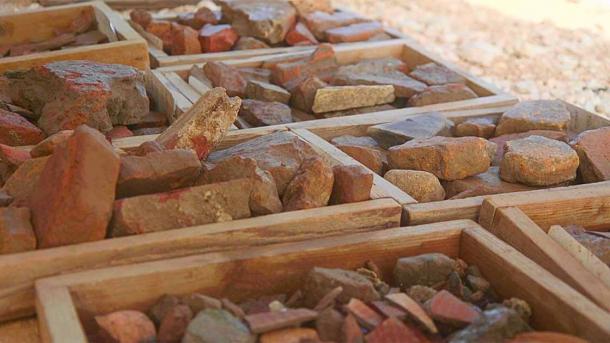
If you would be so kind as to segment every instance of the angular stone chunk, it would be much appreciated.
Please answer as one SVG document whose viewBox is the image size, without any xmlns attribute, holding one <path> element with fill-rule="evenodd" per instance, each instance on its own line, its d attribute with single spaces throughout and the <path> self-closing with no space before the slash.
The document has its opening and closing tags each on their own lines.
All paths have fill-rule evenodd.
<svg viewBox="0 0 610 343">
<path fill-rule="evenodd" d="M 210 9 L 206 7 L 201 7 L 194 13 L 182 13 L 178 15 L 178 21 L 180 24 L 187 25 L 191 27 L 196 30 L 201 29 L 205 25 L 210 24 L 214 25 L 218 23 L 219 19 L 219 15 Z"/>
<path fill-rule="evenodd" d="M 171 22 L 164 20 L 152 20 L 146 27 L 146 31 L 161 39 L 163 44 L 163 50 L 168 53 L 171 52 L 172 41 L 171 26 L 172 28 Z"/>
<path fill-rule="evenodd" d="M 505 148 L 505 153 L 500 168 L 500 177 L 507 182 L 517 182 L 531 186 L 549 186 L 572 181 L 576 178 L 576 174 L 579 164 L 579 160 L 578 155 L 568 144 L 554 140 L 539 136 L 531 136 L 527 138 L 507 142 Z"/>
<path fill-rule="evenodd" d="M 355 317 L 360 324 L 368 330 L 372 330 L 379 325 L 383 321 L 383 317 L 368 306 L 363 302 L 356 298 L 352 298 L 345 307 L 348 312 Z"/>
<path fill-rule="evenodd" d="M 531 101 L 524 101 L 516 105 L 504 113 L 500 119 L 496 129 L 496 136 L 512 133 L 518 133 L 533 130 L 542 130 L 565 131 L 571 118 L 570 113 L 564 103 L 558 100 L 535 100 Z"/>
<path fill-rule="evenodd" d="M 568 142 L 568 138 L 566 133 L 561 131 L 539 130 L 533 130 L 521 133 L 508 134 L 494 137 L 489 140 L 497 145 L 497 149 L 496 154 L 494 158 L 493 165 L 500 165 L 504 155 L 506 142 L 514 140 L 521 139 L 536 135 L 564 142 Z"/>
<path fill-rule="evenodd" d="M 288 184 L 294 178 L 302 163 L 306 159 L 317 155 L 313 149 L 306 143 L 293 133 L 284 131 L 275 133 L 250 140 L 227 149 L 213 152 L 209 157 L 207 161 L 211 163 L 217 163 L 232 156 L 239 156 L 251 158 L 257 161 L 258 166 L 262 169 L 270 172 L 276 183 L 279 195 L 282 196 Z"/>
<path fill-rule="evenodd" d="M 314 76 L 307 78 L 298 84 L 292 91 L 291 105 L 296 108 L 309 113 L 312 112 L 312 108 L 317 91 L 319 89 L 326 87 L 327 83 Z"/>
<path fill-rule="evenodd" d="M 444 187 L 447 194 L 447 198 L 456 199 L 460 199 L 470 197 L 506 193 L 533 190 L 536 188 L 514 183 L 505 182 L 500 177 L 499 167 L 495 166 L 489 168 L 487 172 L 463 179 L 459 180 L 444 182 Z"/>
<path fill-rule="evenodd" d="M 237 41 L 233 47 L 233 50 L 246 50 L 261 49 L 265 49 L 270 48 L 270 46 L 264 42 L 255 38 L 251 37 L 240 37 Z"/>
<path fill-rule="evenodd" d="M 237 117 L 238 111 L 242 101 L 238 97 L 229 98 L 223 88 L 214 88 L 203 95 L 187 112 L 183 114 L 166 130 L 154 140 L 167 149 L 191 149 L 195 151 L 200 159 L 205 159 L 212 149 L 222 140 L 226 133 Z"/>
<path fill-rule="evenodd" d="M 414 299 L 410 298 L 407 294 L 403 293 L 395 293 L 386 295 L 386 299 L 395 304 L 408 313 L 411 318 L 413 318 L 426 327 L 427 330 L 432 333 L 437 333 L 438 330 L 432 319 L 428 316 L 424 309 Z"/>
<path fill-rule="evenodd" d="M 315 324 L 316 329 L 320 339 L 324 341 L 330 341 L 341 342 L 341 329 L 343 325 L 344 319 L 343 315 L 336 310 L 330 307 L 320 312 Z"/>
<path fill-rule="evenodd" d="M 152 20 L 152 14 L 149 12 L 143 9 L 135 9 L 130 12 L 130 19 L 134 22 L 138 24 L 143 28 L 146 28 L 148 25 Z"/>
<path fill-rule="evenodd" d="M 278 63 L 271 67 L 272 73 L 272 81 L 277 84 L 289 90 L 290 90 L 308 77 L 316 76 L 323 80 L 330 78 L 338 67 L 334 49 L 332 45 L 328 44 L 320 44 L 316 50 L 308 58 Z"/>
<path fill-rule="evenodd" d="M 453 83 L 437 86 L 431 86 L 410 98 L 408 101 L 408 106 L 416 107 L 436 104 L 459 101 L 477 98 L 478 96 L 475 92 L 465 85 Z"/>
<path fill-rule="evenodd" d="M 14 198 L 13 201 L 13 205 L 22 206 L 27 206 L 28 201 L 30 196 L 34 190 L 49 158 L 50 157 L 44 157 L 40 158 L 34 158 L 24 161 L 6 181 L 2 189 L 9 195 Z"/>
<path fill-rule="evenodd" d="M 432 318 L 440 322 L 458 326 L 470 324 L 478 320 L 481 316 L 481 315 L 474 305 L 464 302 L 446 290 L 441 290 L 431 299 L 424 305 Z"/>
<path fill-rule="evenodd" d="M 114 205 L 114 210 L 110 229 L 113 237 L 128 235 L 162 231 L 205 224 L 228 221 L 250 217 L 249 201 L 252 188 L 251 179 L 237 179 L 237 180 L 187 188 L 165 193 L 160 193 L 149 195 L 144 195 L 117 200 Z"/>
<path fill-rule="evenodd" d="M 36 238 L 30 220 L 30 209 L 23 207 L 9 207 L 5 208 L 0 208 L 0 254 L 9 254 L 27 251 L 36 249 Z"/>
<path fill-rule="evenodd" d="M 251 125 L 256 126 L 264 126 L 284 124 L 292 122 L 292 116 L 290 107 L 282 103 L 276 102 L 269 102 L 250 99 L 244 99 L 238 115 Z"/>
<path fill-rule="evenodd" d="M 303 323 L 313 320 L 317 317 L 317 312 L 304 308 L 300 308 L 298 309 L 288 309 L 276 312 L 266 312 L 253 314 L 244 316 L 244 319 L 249 325 L 251 332 L 258 334 L 294 326 L 297 326 Z"/>
<path fill-rule="evenodd" d="M 181 343 L 213 343 L 220 342 L 243 343 L 256 343 L 256 335 L 250 333 L 248 327 L 235 317 L 225 310 L 215 309 L 207 309 L 198 313 L 194 319 L 189 324 Z"/>
<path fill-rule="evenodd" d="M 516 336 L 520 333 L 532 330 L 527 323 L 522 319 L 516 311 L 503 307 L 485 311 L 477 319 L 464 329 L 455 333 L 451 338 L 449 342 L 455 343 L 462 342 L 497 342 L 506 340 Z"/>
<path fill-rule="evenodd" d="M 334 178 L 332 168 L 318 156 L 304 160 L 295 176 L 287 186 L 282 198 L 285 211 L 290 211 L 314 208 L 325 206 L 328 204 L 332 191 Z"/>
<path fill-rule="evenodd" d="M 172 36 L 171 55 L 200 54 L 202 51 L 202 47 L 199 41 L 198 36 L 198 32 L 194 29 L 188 26 L 181 25 L 176 23 L 172 23 L 172 30 L 171 34 Z"/>
<path fill-rule="evenodd" d="M 198 38 L 203 52 L 222 52 L 231 50 L 238 40 L 239 36 L 232 26 L 224 24 L 222 25 L 213 25 L 207 24 L 199 31 Z"/>
<path fill-rule="evenodd" d="M 156 340 L 156 330 L 152 321 L 142 312 L 129 310 L 115 312 L 102 316 L 96 316 L 95 320 L 99 327 L 99 340 L 104 341 L 129 342 L 151 342 Z"/>
<path fill-rule="evenodd" d="M 104 239 L 106 235 L 106 229 L 110 220 L 120 166 L 120 159 L 103 135 L 97 131 L 86 126 L 79 126 L 65 143 L 57 147 L 47 162 L 30 197 L 29 206 L 32 212 L 32 221 L 40 248 L 52 247 Z"/>
<path fill-rule="evenodd" d="M 244 97 L 246 92 L 247 82 L 237 68 L 228 65 L 221 62 L 210 61 L 205 64 L 203 68 L 205 75 L 212 83 L 214 87 L 220 87 L 225 88 L 228 95 L 231 96 L 235 96 Z"/>
<path fill-rule="evenodd" d="M 367 302 L 379 299 L 379 295 L 375 289 L 372 282 L 367 278 L 359 273 L 348 270 L 340 269 L 333 269 L 315 267 L 309 273 L 305 281 L 303 288 L 305 295 L 304 304 L 308 307 L 315 307 L 324 296 L 337 287 L 343 287 L 343 292 L 335 299 L 342 304 L 347 304 L 353 298 L 357 298 Z"/>
<path fill-rule="evenodd" d="M 120 198 L 148 194 L 164 192 L 183 187 L 190 186 L 199 175 L 201 169 L 201 165 L 197 156 L 192 150 L 178 149 L 152 152 L 144 156 L 125 156 L 121 158 L 121 167 L 117 187 L 117 197 Z"/>
<path fill-rule="evenodd" d="M 302 18 L 307 26 L 319 41 L 327 38 L 325 32 L 330 29 L 368 21 L 367 19 L 360 17 L 355 14 L 341 11 L 330 13 L 320 11 L 316 11 L 306 15 Z"/>
<path fill-rule="evenodd" d="M 0 184 L 3 184 L 15 171 L 22 163 L 32 158 L 28 151 L 23 149 L 18 148 L 0 144 Z"/>
<path fill-rule="evenodd" d="M 228 181 L 240 178 L 249 178 L 252 185 L 249 206 L 254 215 L 263 215 L 282 212 L 283 207 L 279 198 L 276 184 L 272 176 L 269 172 L 258 167 L 256 160 L 238 155 L 220 161 L 215 165 L 204 165 L 204 171 L 196 183 L 197 185 Z"/>
<path fill-rule="evenodd" d="M 289 343 L 312 342 L 318 342 L 319 338 L 317 333 L 314 329 L 306 328 L 289 328 L 266 333 L 260 336 L 260 343 Z"/>
<path fill-rule="evenodd" d="M 304 45 L 317 45 L 319 42 L 307 27 L 304 23 L 298 22 L 287 34 L 285 39 L 287 44 L 292 46 L 299 45 L 299 46 Z"/>
<path fill-rule="evenodd" d="M 34 145 L 39 143 L 45 138 L 45 134 L 40 129 L 18 114 L 0 109 L 0 144 L 3 144 L 11 146 Z"/>
<path fill-rule="evenodd" d="M 346 43 L 364 41 L 368 40 L 378 34 L 383 33 L 383 29 L 380 23 L 376 22 L 366 22 L 364 23 L 358 23 L 346 26 L 329 29 L 325 31 L 327 40 L 331 43 Z"/>
<path fill-rule="evenodd" d="M 437 112 L 425 114 L 416 116 L 399 121 L 372 126 L 367 129 L 367 134 L 376 140 L 383 147 L 387 149 L 393 146 L 399 145 L 411 140 L 419 138 L 430 138 L 436 136 L 451 136 L 451 130 L 453 126 L 453 122 L 449 120 L 443 115 Z"/>
<path fill-rule="evenodd" d="M 317 90 L 314 99 L 312 110 L 315 113 L 319 113 L 343 110 L 347 109 L 372 106 L 390 103 L 395 100 L 394 87 L 390 85 L 380 86 L 372 86 L 362 85 L 360 86 L 337 86 L 322 88 Z"/>
<path fill-rule="evenodd" d="M 398 259 L 394 269 L 394 276 L 395 280 L 402 289 L 407 289 L 412 286 L 418 285 L 429 286 L 433 286 L 439 283 L 446 281 L 451 273 L 456 270 L 456 262 L 445 255 L 438 253 L 430 253 L 411 257 L 406 257 Z"/>
<path fill-rule="evenodd" d="M 585 131 L 577 136 L 574 140 L 570 142 L 571 147 L 577 152 L 580 160 L 579 171 L 584 182 L 588 183 L 606 181 L 610 180 L 610 126 L 598 129 Z"/>
<path fill-rule="evenodd" d="M 73 129 L 82 124 L 86 124 L 103 132 L 109 131 L 113 125 L 127 125 L 136 123 L 149 112 L 149 100 L 145 92 L 143 74 L 133 67 L 116 64 L 104 64 L 88 61 L 60 61 L 38 66 L 24 72 L 17 72 L 9 74 L 11 97 L 17 105 L 28 108 L 40 116 L 38 126 L 48 135 L 67 129 Z"/>
<path fill-rule="evenodd" d="M 334 180 L 330 203 L 333 204 L 338 204 L 351 203 L 369 200 L 371 191 L 373 184 L 373 174 L 365 168 L 359 165 L 343 166 L 340 165 L 333 167 Z"/>
<path fill-rule="evenodd" d="M 415 331 L 396 318 L 389 318 L 385 320 L 371 332 L 366 337 L 366 342 L 369 343 L 402 342 L 419 342 L 421 341 Z"/>
<path fill-rule="evenodd" d="M 454 132 L 456 137 L 472 136 L 485 138 L 489 138 L 493 136 L 495 131 L 496 126 L 494 120 L 490 118 L 484 117 L 482 118 L 477 118 L 469 119 L 463 122 L 456 125 Z"/>
<path fill-rule="evenodd" d="M 427 202 L 440 201 L 445 199 L 445 191 L 436 176 L 430 173 L 423 171 L 394 169 L 387 172 L 384 176 L 384 178 L 421 203 Z"/>
<path fill-rule="evenodd" d="M 466 78 L 459 74 L 444 66 L 432 62 L 417 66 L 413 70 L 409 75 L 413 78 L 425 83 L 430 86 L 437 85 L 442 85 L 452 83 L 459 83 L 466 84 Z"/>
<path fill-rule="evenodd" d="M 360 67 L 354 68 L 351 66 L 341 67 L 333 78 L 333 84 L 338 85 L 390 85 L 394 87 L 396 98 L 409 98 L 426 89 L 426 85 L 406 75 L 401 71 L 397 70 L 387 70 L 359 71 Z"/>
<path fill-rule="evenodd" d="M 193 317 L 193 313 L 188 306 L 179 304 L 169 309 L 161 321 L 160 324 L 157 338 L 160 343 L 167 343 L 180 342 L 190 322 Z"/>
<path fill-rule="evenodd" d="M 402 145 L 391 147 L 389 151 L 389 160 L 390 168 L 427 171 L 433 174 L 440 179 L 448 181 L 461 179 L 483 173 L 490 167 L 492 151 L 496 149 L 495 145 L 484 139 L 476 137 L 467 137 L 455 138 L 438 136 L 433 138 L 415 139 Z"/>
<path fill-rule="evenodd" d="M 271 44 L 276 44 L 283 41 L 288 31 L 294 24 L 296 20 L 296 10 L 289 2 L 281 0 L 218 0 L 217 2 L 221 7 L 224 14 L 240 36 L 252 36 L 256 38 L 262 39 Z"/>
<path fill-rule="evenodd" d="M 299 16 L 303 16 L 313 12 L 319 11 L 329 13 L 333 13 L 334 11 L 332 4 L 330 0 L 290 0 L 290 2 L 296 9 Z"/>
<path fill-rule="evenodd" d="M 281 103 L 286 104 L 290 101 L 291 94 L 286 90 L 276 85 L 269 83 L 251 80 L 252 81 L 248 81 L 246 91 L 246 96 L 251 99 L 270 102 L 277 102 Z"/>
<path fill-rule="evenodd" d="M 331 143 L 357 161 L 373 171 L 375 173 L 381 175 L 387 162 L 387 157 L 385 151 L 382 150 L 374 139 L 366 136 L 360 137 L 346 135 L 333 138 Z"/>
<path fill-rule="evenodd" d="M 267 83 L 270 83 L 271 74 L 271 70 L 262 68 L 247 67 L 237 68 L 240 74 L 247 82 L 251 81 L 255 81 Z"/>
<path fill-rule="evenodd" d="M 118 139 L 122 138 L 131 137 L 135 134 L 125 126 L 115 126 L 114 128 L 106 133 L 106 137 L 112 142 L 114 139 Z"/>
</svg>

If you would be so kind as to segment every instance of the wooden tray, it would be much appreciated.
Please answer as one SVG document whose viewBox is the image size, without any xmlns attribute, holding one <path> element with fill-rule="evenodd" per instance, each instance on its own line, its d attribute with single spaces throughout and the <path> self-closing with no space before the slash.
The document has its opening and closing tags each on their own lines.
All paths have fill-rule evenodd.
<svg viewBox="0 0 610 343">
<path fill-rule="evenodd" d="M 371 193 L 371 200 L 357 203 L 330 206 L 306 210 L 282 213 L 234 221 L 105 240 L 9 255 L 0 255 L 0 322 L 34 314 L 34 281 L 39 278 L 67 272 L 181 256 L 281 242 L 295 241 L 352 232 L 376 230 L 400 226 L 401 206 L 389 197 L 385 190 L 375 183 Z M 220 148 L 226 148 L 257 136 L 239 131 L 231 131 Z M 320 151 L 320 156 L 333 165 L 340 163 L 332 156 Z"/>
<path fill-rule="evenodd" d="M 90 60 L 105 63 L 115 63 L 129 65 L 145 71 L 149 66 L 149 61 L 146 41 L 135 32 L 126 21 L 102 2 L 97 1 L 24 11 L 17 13 L 0 15 L 0 45 L 44 40 L 53 37 L 55 29 L 64 27 L 81 14 L 83 10 L 89 10 L 94 12 L 98 25 L 98 29 L 108 36 L 110 42 L 106 43 L 55 51 L 35 53 L 22 56 L 0 58 L 0 73 L 11 70 L 22 69 L 28 69 L 34 66 L 56 61 L 67 60 Z"/>
<path fill-rule="evenodd" d="M 471 221 L 463 220 L 358 234 L 217 254 L 208 254 L 79 273 L 40 280 L 36 283 L 37 303 L 41 334 L 44 342 L 86 342 L 85 330 L 91 328 L 93 316 L 123 309 L 147 310 L 164 294 L 185 294 L 196 292 L 238 301 L 258 296 L 292 292 L 299 288 L 310 269 L 315 266 L 354 269 L 362 265 L 365 260 L 372 260 L 379 266 L 386 280 L 391 280 L 392 270 L 397 258 L 425 253 L 437 252 L 462 259 L 471 264 L 477 265 L 501 297 L 518 297 L 527 301 L 533 309 L 532 325 L 537 329 L 562 331 L 600 342 L 610 340 L 610 315 L 524 256 Z"/>
<path fill-rule="evenodd" d="M 565 282 L 610 312 L 610 285 L 602 280 L 607 280 L 607 274 L 594 273 L 547 234 L 552 225 L 580 224 L 590 230 L 610 231 L 610 181 L 561 189 L 498 195 L 487 197 L 481 207 L 480 220 L 481 225 Z"/>
</svg>

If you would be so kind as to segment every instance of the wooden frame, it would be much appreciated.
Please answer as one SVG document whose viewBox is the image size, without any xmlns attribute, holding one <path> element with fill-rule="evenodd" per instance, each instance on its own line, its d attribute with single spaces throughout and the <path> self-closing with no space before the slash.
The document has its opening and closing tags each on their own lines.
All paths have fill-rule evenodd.
<svg viewBox="0 0 610 343">
<path fill-rule="evenodd" d="M 181 256 L 283 242 L 296 241 L 353 232 L 376 230 L 400 226 L 401 206 L 386 193 L 384 188 L 374 185 L 371 194 L 371 200 L 358 203 L 335 205 L 307 210 L 288 212 L 227 222 L 105 240 L 9 255 L 0 255 L 0 306 L 0 322 L 32 315 L 34 310 L 34 281 L 39 278 L 79 270 L 83 270 Z M 238 131 L 231 131 L 223 142 L 222 149 L 267 133 L 262 131 L 255 135 Z M 318 150 L 321 157 L 333 165 L 340 163 L 332 156 Z"/>
<path fill-rule="evenodd" d="M 574 257 L 547 233 L 553 225 L 579 224 L 590 230 L 610 230 L 610 181 L 600 183 L 557 189 L 497 195 L 486 198 L 482 206 L 479 220 L 481 225 L 565 282 L 610 312 L 610 284 L 606 283 L 608 271 L 606 267 L 606 276 L 593 272 L 594 267 L 590 267 L 587 263 Z"/>
<path fill-rule="evenodd" d="M 468 263 L 477 265 L 501 297 L 518 297 L 527 301 L 533 309 L 532 325 L 539 330 L 556 330 L 584 337 L 592 341 L 604 341 L 610 338 L 610 315 L 543 269 L 471 221 L 465 220 L 386 230 L 370 233 L 358 234 L 217 254 L 210 254 L 90 271 L 40 280 L 36 282 L 37 304 L 41 335 L 44 342 L 87 342 L 84 329 L 92 329 L 94 316 L 122 309 L 146 310 L 164 294 L 185 294 L 196 292 L 238 301 L 257 296 L 292 292 L 299 288 L 309 270 L 315 266 L 354 269 L 362 265 L 365 260 L 372 260 L 378 265 L 387 280 L 391 280 L 392 270 L 397 258 L 425 253 L 438 252 L 453 257 L 460 257 Z"/>
<path fill-rule="evenodd" d="M 115 63 L 129 65 L 145 71 L 150 67 L 146 41 L 138 35 L 118 13 L 112 11 L 107 5 L 100 1 L 96 1 L 25 11 L 17 13 L 0 15 L 0 45 L 30 41 L 41 41 L 52 37 L 55 29 L 66 26 L 85 9 L 89 8 L 94 12 L 98 25 L 98 29 L 109 37 L 110 42 L 106 43 L 54 51 L 34 53 L 22 56 L 0 58 L 0 73 L 7 71 L 19 69 L 28 69 L 34 66 L 56 61 L 85 59 L 105 63 Z"/>
</svg>

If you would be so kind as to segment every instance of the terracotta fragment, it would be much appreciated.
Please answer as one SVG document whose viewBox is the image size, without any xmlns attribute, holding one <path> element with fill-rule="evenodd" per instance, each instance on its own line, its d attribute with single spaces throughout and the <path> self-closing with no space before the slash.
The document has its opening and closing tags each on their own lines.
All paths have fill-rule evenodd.
<svg viewBox="0 0 610 343">
<path fill-rule="evenodd" d="M 264 126 L 286 124 L 292 122 L 292 113 L 290 107 L 285 104 L 278 102 L 271 102 L 249 99 L 244 99 L 239 112 L 239 116 L 245 120 L 249 124 L 253 126 Z"/>
<path fill-rule="evenodd" d="M 102 339 L 124 343 L 135 343 L 152 341 L 156 340 L 156 333 L 155 326 L 145 314 L 137 311 L 125 310 L 127 311 L 119 311 L 108 314 L 104 316 L 96 316 L 95 320 L 98 325 Z"/>
<path fill-rule="evenodd" d="M 384 176 L 385 179 L 421 203 L 430 202 L 445 200 L 445 192 L 438 178 L 433 174 L 423 171 L 394 169 L 387 172 Z"/>
<path fill-rule="evenodd" d="M 51 155 L 56 147 L 64 142 L 73 134 L 73 130 L 62 130 L 48 137 L 39 143 L 34 147 L 30 150 L 30 154 L 33 158 Z"/>
<path fill-rule="evenodd" d="M 264 42 L 255 38 L 251 37 L 240 37 L 237 41 L 233 47 L 233 50 L 246 50 L 261 49 L 265 49 L 270 48 L 270 46 Z"/>
<path fill-rule="evenodd" d="M 450 83 L 466 83 L 466 78 L 450 69 L 442 65 L 431 62 L 426 64 L 416 66 L 408 75 L 413 78 L 425 83 L 430 86 L 437 85 L 442 85 Z"/>
<path fill-rule="evenodd" d="M 317 45 L 319 42 L 307 27 L 304 23 L 298 22 L 287 34 L 285 39 L 287 44 L 292 46 L 299 45 Z"/>
<path fill-rule="evenodd" d="M 330 13 L 319 11 L 315 11 L 304 16 L 303 18 L 304 22 L 318 40 L 322 40 L 326 39 L 325 32 L 330 29 L 336 28 L 358 23 L 366 22 L 368 20 L 352 13 L 337 11 L 339 12 Z"/>
<path fill-rule="evenodd" d="M 188 26 L 172 23 L 171 32 L 171 37 L 172 41 L 171 48 L 171 55 L 177 55 L 200 54 L 202 51 L 202 46 L 198 38 L 198 32 L 194 29 Z"/>
<path fill-rule="evenodd" d="M 355 272 L 347 270 L 322 268 L 316 267 L 311 270 L 308 275 L 304 285 L 305 303 L 308 307 L 313 307 L 319 303 L 322 298 L 337 287 L 341 286 L 343 290 L 340 295 L 336 298 L 339 303 L 344 304 L 348 303 L 351 298 L 356 297 L 366 302 L 380 299 L 370 280 L 363 276 Z"/>
<path fill-rule="evenodd" d="M 220 87 L 225 88 L 228 95 L 231 96 L 238 96 L 243 98 L 246 92 L 247 82 L 240 73 L 238 69 L 220 62 L 215 62 L 211 61 L 206 63 L 203 68 L 205 75 L 212 83 L 214 87 Z"/>
<path fill-rule="evenodd" d="M 333 167 L 334 181 L 330 204 L 340 204 L 351 203 L 369 200 L 373 183 L 373 174 L 362 166 L 356 165 L 349 166 L 337 166 Z"/>
<path fill-rule="evenodd" d="M 286 104 L 290 101 L 291 95 L 288 91 L 276 85 L 269 83 L 257 81 L 251 80 L 253 81 L 248 81 L 246 91 L 246 96 L 251 99 L 270 102 L 277 102 L 281 103 Z"/>
<path fill-rule="evenodd" d="M 383 29 L 380 23 L 376 22 L 367 22 L 365 23 L 359 23 L 327 30 L 325 32 L 327 40 L 332 43 L 347 43 L 365 41 L 378 34 L 383 32 Z"/>
<path fill-rule="evenodd" d="M 519 103 L 504 113 L 500 119 L 496 129 L 496 136 L 513 133 L 518 133 L 533 130 L 541 130 L 566 131 L 571 115 L 564 103 L 558 100 L 535 100 L 533 101 L 524 101 Z"/>
<path fill-rule="evenodd" d="M 312 342 L 316 342 L 320 340 L 317 333 L 315 330 L 307 328 L 289 328 L 286 329 L 270 332 L 261 335 L 260 339 L 260 343 L 291 343 Z"/>
<path fill-rule="evenodd" d="M 352 298 L 349 302 L 345 307 L 348 312 L 353 315 L 362 326 L 370 330 L 372 330 L 379 325 L 383 321 L 383 317 L 382 317 L 376 312 L 360 300 L 356 298 Z"/>
<path fill-rule="evenodd" d="M 24 118 L 17 114 L 0 109 L 0 144 L 3 144 L 11 146 L 34 145 L 45 139 L 45 135 L 41 130 Z"/>
<path fill-rule="evenodd" d="M 285 328 L 297 325 L 314 320 L 317 316 L 318 312 L 303 308 L 298 309 L 289 309 L 279 312 L 271 312 L 255 314 L 245 316 L 244 319 L 249 325 L 251 332 L 258 334 Z"/>
<path fill-rule="evenodd" d="M 235 30 L 229 25 L 213 25 L 207 24 L 199 32 L 198 37 L 203 52 L 222 52 L 231 50 L 240 37 Z"/>
<path fill-rule="evenodd" d="M 478 97 L 476 93 L 464 84 L 455 83 L 436 86 L 431 86 L 422 92 L 415 95 L 408 100 L 408 105 L 414 107 L 424 106 L 442 103 L 453 102 L 465 100 L 474 99 Z"/>
<path fill-rule="evenodd" d="M 333 138 L 330 142 L 344 152 L 374 172 L 379 175 L 383 174 L 384 169 L 387 164 L 387 159 L 386 152 L 382 150 L 374 139 L 366 136 L 358 137 L 346 135 Z"/>
<path fill-rule="evenodd" d="M 317 89 L 314 98 L 312 109 L 313 113 L 321 113 L 362 107 L 366 107 L 390 103 L 395 100 L 394 87 L 390 85 L 380 86 L 374 86 L 361 85 L 359 86 L 336 86 Z"/>
<path fill-rule="evenodd" d="M 36 249 L 36 237 L 30 221 L 30 209 L 23 207 L 10 207 L 4 208 L 0 207 L 0 255 L 5 254 L 12 254 Z"/>
<path fill-rule="evenodd" d="M 397 293 L 393 294 L 386 295 L 386 299 L 397 305 L 408 313 L 411 317 L 415 318 L 418 322 L 425 326 L 429 332 L 433 333 L 437 333 L 439 331 L 433 321 L 427 314 L 423 308 L 414 300 L 404 293 Z"/>
<path fill-rule="evenodd" d="M 535 135 L 544 137 L 564 142 L 568 142 L 568 138 L 566 133 L 561 131 L 541 130 L 533 130 L 521 133 L 508 134 L 494 137 L 489 140 L 497 145 L 497 149 L 496 154 L 494 158 L 493 165 L 500 165 L 504 155 L 506 142 L 510 141 L 529 137 Z"/>
<path fill-rule="evenodd" d="M 30 197 L 35 188 L 49 158 L 50 157 L 43 157 L 41 158 L 34 158 L 24 161 L 6 181 L 2 189 L 13 198 L 13 205 L 22 206 L 27 206 Z"/>
<path fill-rule="evenodd" d="M 453 123 L 440 113 L 435 112 L 415 116 L 402 120 L 389 123 L 372 126 L 367 129 L 367 134 L 373 138 L 383 147 L 388 148 L 399 145 L 411 140 L 419 138 L 430 138 L 436 136 L 451 136 L 451 131 Z"/>
<path fill-rule="evenodd" d="M 585 131 L 577 136 L 574 140 L 570 142 L 571 147 L 577 152 L 580 159 L 579 172 L 584 182 L 588 183 L 593 182 L 598 182 L 610 180 L 610 127 L 606 127 L 598 129 Z"/>
<path fill-rule="evenodd" d="M 325 163 L 320 157 L 315 157 L 304 160 L 297 173 L 287 186 L 282 198 L 285 211 L 290 211 L 321 207 L 328 204 L 332 191 L 334 178 L 332 168 Z"/>
<path fill-rule="evenodd" d="M 413 343 L 417 343 L 421 342 L 415 332 L 396 318 L 389 318 L 385 320 L 371 332 L 366 337 L 366 343 L 385 343 L 390 342 Z"/>
<path fill-rule="evenodd" d="M 432 318 L 441 322 L 456 325 L 463 325 L 472 323 L 478 320 L 481 316 L 474 306 L 462 301 L 446 290 L 440 291 L 424 305 Z"/>
<path fill-rule="evenodd" d="M 157 338 L 159 343 L 179 343 L 181 340 L 193 316 L 191 309 L 185 305 L 176 305 L 166 313 L 160 324 Z"/>
<path fill-rule="evenodd" d="M 496 126 L 494 120 L 490 118 L 482 117 L 484 118 L 479 118 L 469 119 L 455 126 L 454 132 L 456 137 L 473 136 L 485 138 L 489 138 L 493 136 L 495 131 Z"/>
</svg>

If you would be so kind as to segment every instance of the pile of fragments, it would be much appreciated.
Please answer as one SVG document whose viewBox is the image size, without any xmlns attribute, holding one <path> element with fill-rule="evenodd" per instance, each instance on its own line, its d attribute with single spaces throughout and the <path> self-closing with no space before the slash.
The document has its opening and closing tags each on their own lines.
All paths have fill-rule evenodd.
<svg viewBox="0 0 610 343">
<path fill-rule="evenodd" d="M 315 267 L 302 280 L 302 288 L 290 294 L 280 294 L 242 299 L 237 303 L 225 298 L 219 299 L 206 294 L 195 293 L 181 296 L 164 295 L 146 312 L 126 309 L 94 317 L 99 329 L 88 333 L 90 341 L 104 341 L 105 337 L 130 337 L 135 342 L 230 342 L 234 343 L 337 342 L 355 343 L 420 342 L 564 342 L 583 343 L 582 339 L 559 333 L 533 331 L 529 323 L 532 311 L 528 303 L 518 298 L 500 299 L 475 265 L 468 265 L 461 259 L 452 259 L 443 254 L 433 253 L 397 259 L 393 271 L 394 285 L 386 283 L 378 266 L 369 260 L 356 270 L 334 269 Z"/>
<path fill-rule="evenodd" d="M 171 55 L 182 55 L 221 52 L 235 50 L 265 49 L 275 47 L 316 45 L 323 42 L 334 43 L 350 43 L 364 41 L 374 41 L 392 39 L 384 30 L 381 24 L 348 12 L 335 11 L 327 1 L 264 1 L 216 0 L 222 10 L 214 10 L 207 7 L 201 7 L 193 13 L 182 13 L 172 20 L 154 19 L 150 12 L 143 10 L 135 10 L 130 13 L 132 23 L 137 29 L 151 34 L 160 39 L 164 51 Z"/>
</svg>

